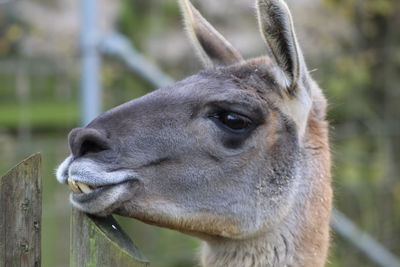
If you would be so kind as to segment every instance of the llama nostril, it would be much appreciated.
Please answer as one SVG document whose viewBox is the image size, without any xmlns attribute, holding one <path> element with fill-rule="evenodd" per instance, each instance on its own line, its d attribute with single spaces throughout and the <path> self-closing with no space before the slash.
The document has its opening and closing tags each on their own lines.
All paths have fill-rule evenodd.
<svg viewBox="0 0 400 267">
<path fill-rule="evenodd" d="M 110 147 L 108 139 L 97 130 L 89 128 L 78 128 L 73 130 L 72 130 L 69 136 L 69 140 L 70 146 L 71 151 L 74 156 L 77 157 L 83 156 L 89 153 L 98 153 L 105 150 L 108 150 Z"/>
<path fill-rule="evenodd" d="M 82 156 L 88 153 L 97 153 L 107 149 L 107 147 L 105 147 L 101 144 L 92 140 L 85 140 L 81 145 L 79 153 L 81 157 Z"/>
</svg>

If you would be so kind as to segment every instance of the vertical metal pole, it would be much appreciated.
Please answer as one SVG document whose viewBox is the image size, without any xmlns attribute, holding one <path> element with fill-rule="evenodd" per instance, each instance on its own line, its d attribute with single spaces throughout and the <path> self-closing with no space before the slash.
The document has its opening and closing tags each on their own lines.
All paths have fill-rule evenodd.
<svg viewBox="0 0 400 267">
<path fill-rule="evenodd" d="M 101 111 L 101 90 L 100 77 L 101 57 L 98 48 L 99 35 L 97 29 L 97 16 L 96 0 L 81 0 L 81 77 L 81 123 L 85 125 L 95 118 Z"/>
</svg>

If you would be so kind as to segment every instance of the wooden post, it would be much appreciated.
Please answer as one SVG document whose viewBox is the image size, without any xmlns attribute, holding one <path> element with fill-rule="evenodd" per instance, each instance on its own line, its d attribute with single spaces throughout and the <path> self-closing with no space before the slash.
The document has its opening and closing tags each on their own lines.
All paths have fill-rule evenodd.
<svg viewBox="0 0 400 267">
<path fill-rule="evenodd" d="M 97 217 L 85 214 L 73 208 L 71 220 L 71 236 L 70 267 L 100 267 L 119 266 L 130 267 L 149 266 L 148 262 L 140 253 L 137 248 L 123 231 L 112 216 L 102 217 Z"/>
<path fill-rule="evenodd" d="M 0 179 L 0 267 L 17 266 L 38 267 L 41 263 L 41 193 L 42 190 L 40 172 L 41 158 L 40 154 L 35 154 L 21 162 Z"/>
</svg>

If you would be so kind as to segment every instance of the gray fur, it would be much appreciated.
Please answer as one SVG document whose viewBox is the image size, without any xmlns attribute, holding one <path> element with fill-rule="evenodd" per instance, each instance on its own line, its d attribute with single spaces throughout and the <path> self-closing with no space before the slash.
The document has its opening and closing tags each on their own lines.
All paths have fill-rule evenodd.
<svg viewBox="0 0 400 267">
<path fill-rule="evenodd" d="M 322 266 L 326 256 L 330 205 L 329 158 L 325 128 L 312 129 L 308 124 L 315 120 L 316 125 L 324 125 L 325 101 L 319 88 L 307 75 L 301 73 L 306 68 L 299 68 L 300 74 L 306 80 L 296 86 L 296 95 L 287 91 L 280 69 L 292 71 L 291 82 L 295 82 L 296 68 L 286 62 L 283 58 L 294 60 L 299 57 L 295 50 L 281 49 L 279 53 L 287 53 L 281 60 L 276 55 L 276 62 L 266 57 L 236 63 L 203 71 L 171 86 L 161 89 L 112 109 L 101 115 L 85 127 L 73 130 L 69 138 L 72 155 L 58 168 L 57 177 L 60 182 L 66 183 L 67 178 L 103 187 L 88 195 L 71 193 L 71 201 L 74 206 L 86 212 L 103 215 L 113 212 L 138 219 L 148 223 L 177 230 L 205 240 L 201 261 L 204 266 Z M 244 134 L 233 134 L 211 118 L 220 109 L 245 115 L 253 121 L 252 129 Z M 281 0 L 257 1 L 260 5 L 259 18 L 272 15 L 269 9 L 262 8 L 261 2 L 281 8 Z M 296 43 L 294 35 L 285 35 L 280 45 L 288 47 Z M 273 18 L 293 31 L 286 20 L 290 14 Z M 305 245 L 310 238 L 316 244 Z M 285 8 L 278 12 L 289 12 Z M 321 148 L 315 148 L 316 141 Z M 314 203 L 317 198 L 320 203 Z"/>
<path fill-rule="evenodd" d="M 208 68 L 214 66 L 223 65 L 227 65 L 242 61 L 243 59 L 239 52 L 206 20 L 202 16 L 194 6 L 190 2 L 189 0 L 179 0 L 180 5 L 189 38 L 190 39 L 204 66 Z"/>
</svg>

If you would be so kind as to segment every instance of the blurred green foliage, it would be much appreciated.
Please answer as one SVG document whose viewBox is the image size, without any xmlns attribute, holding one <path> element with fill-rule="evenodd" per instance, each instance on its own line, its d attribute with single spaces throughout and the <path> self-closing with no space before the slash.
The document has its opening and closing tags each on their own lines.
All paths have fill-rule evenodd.
<svg viewBox="0 0 400 267">
<path fill-rule="evenodd" d="M 72 126 L 77 124 L 79 120 L 79 109 L 77 103 L 66 103 L 42 102 L 37 101 L 28 105 L 24 105 L 22 106 L 14 104 L 2 104 L 0 107 L 0 124 L 3 126 L 11 129 L 16 127 L 17 122 L 22 118 L 29 121 L 36 129 L 64 129 L 68 125 Z"/>
<path fill-rule="evenodd" d="M 0 57 L 6 57 L 16 55 L 18 51 L 19 45 L 27 29 L 27 27 L 20 18 L 14 15 L 14 9 L 7 7 L 0 9 Z"/>
<path fill-rule="evenodd" d="M 332 130 L 334 161 L 334 184 L 336 188 L 336 206 L 351 217 L 357 224 L 370 233 L 395 254 L 400 254 L 400 151 L 400 74 L 400 32 L 397 27 L 400 23 L 400 2 L 395 0 L 376 1 L 372 0 L 325 0 L 325 7 L 339 13 L 352 27 L 352 38 L 346 41 L 338 40 L 340 50 L 335 58 L 321 62 L 322 84 L 331 100 L 330 120 L 335 128 Z M 363 258 L 357 250 L 339 237 L 335 237 L 331 260 L 333 266 L 374 266 Z"/>
<path fill-rule="evenodd" d="M 168 25 L 173 28 L 176 23 L 180 13 L 179 9 L 175 1 L 158 1 L 136 0 L 138 1 L 123 0 L 121 11 L 118 22 L 118 27 L 120 31 L 132 39 L 133 43 L 140 49 L 145 43 L 146 38 L 143 38 L 147 35 L 150 28 L 156 31 L 162 31 L 165 25 Z"/>
</svg>

